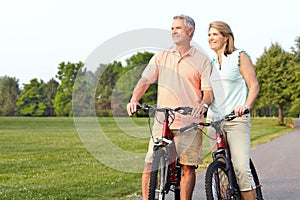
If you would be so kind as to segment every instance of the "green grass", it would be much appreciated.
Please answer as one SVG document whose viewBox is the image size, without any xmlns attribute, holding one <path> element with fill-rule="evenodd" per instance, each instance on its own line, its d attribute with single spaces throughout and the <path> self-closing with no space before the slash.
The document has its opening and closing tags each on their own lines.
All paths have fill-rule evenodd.
<svg viewBox="0 0 300 200">
<path fill-rule="evenodd" d="M 140 173 L 127 173 L 110 168 L 109 164 L 102 164 L 101 158 L 93 156 L 85 147 L 78 134 L 72 118 L 48 118 L 4 117 L 0 119 L 0 199 L 94 199 L 132 199 L 141 193 Z M 114 145 L 125 151 L 143 154 L 146 152 L 148 141 L 145 137 L 148 133 L 147 125 L 147 119 L 134 119 L 134 123 L 138 125 L 133 128 L 131 123 L 128 123 L 128 118 L 118 119 L 118 126 L 113 118 L 99 118 L 100 125 L 103 129 L 108 140 Z M 272 118 L 254 118 L 252 121 L 252 128 L 251 137 L 253 146 L 262 143 L 267 142 L 293 129 L 282 126 L 277 126 L 277 120 Z M 105 154 L 98 154 L 113 159 L 119 155 L 113 155 L 108 148 Z M 132 135 L 124 134 L 122 127 L 134 134 Z M 91 126 L 87 118 L 86 123 L 87 127 Z M 140 132 L 147 132 L 145 135 L 139 135 Z M 132 168 L 136 166 L 136 163 L 131 163 Z M 123 161 L 118 164 L 123 167 Z M 104 148 L 99 145 L 99 149 Z M 132 136 L 137 134 L 139 137 Z"/>
<path fill-rule="evenodd" d="M 102 164 L 89 153 L 84 147 L 76 131 L 74 124 L 73 119 L 69 118 L 0 118 L 0 199 L 119 199 L 127 195 L 133 194 L 138 191 L 140 184 L 140 174 L 134 173 L 123 173 L 112 169 Z"/>
<path fill-rule="evenodd" d="M 276 138 L 293 130 L 292 128 L 286 126 L 282 126 L 278 124 L 277 118 L 254 118 L 252 119 L 251 136 L 251 143 L 252 147 L 256 146 L 256 145 L 268 142 Z M 293 123 L 293 120 L 289 118 L 285 118 L 285 120 L 290 121 L 288 122 Z"/>
</svg>

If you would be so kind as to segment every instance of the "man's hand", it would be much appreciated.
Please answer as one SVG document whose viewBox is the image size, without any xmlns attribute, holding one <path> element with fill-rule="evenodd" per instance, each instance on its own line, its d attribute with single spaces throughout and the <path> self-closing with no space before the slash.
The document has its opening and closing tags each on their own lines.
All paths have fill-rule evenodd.
<svg viewBox="0 0 300 200">
<path fill-rule="evenodd" d="M 191 113 L 192 116 L 196 118 L 198 118 L 202 116 L 207 110 L 208 108 L 207 104 L 200 104 L 195 107 L 193 109 Z"/>
<path fill-rule="evenodd" d="M 137 106 L 142 106 L 138 103 L 140 102 L 135 101 L 131 101 L 131 102 L 127 104 L 127 112 L 129 116 L 132 116 L 133 113 L 137 111 Z"/>
</svg>

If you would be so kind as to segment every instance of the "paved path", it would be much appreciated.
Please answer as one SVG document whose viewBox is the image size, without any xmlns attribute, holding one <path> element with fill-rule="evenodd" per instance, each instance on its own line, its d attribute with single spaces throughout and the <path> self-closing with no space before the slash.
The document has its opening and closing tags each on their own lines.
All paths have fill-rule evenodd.
<svg viewBox="0 0 300 200">
<path fill-rule="evenodd" d="M 296 129 L 290 133 L 282 136 L 268 143 L 260 145 L 251 150 L 253 160 L 257 170 L 262 186 L 263 195 L 265 200 L 300 200 L 300 158 L 299 154 L 300 150 L 300 118 L 295 120 L 296 125 Z M 202 171 L 197 174 L 197 181 L 193 197 L 194 200 L 205 200 L 204 191 L 204 175 L 205 171 Z"/>
<path fill-rule="evenodd" d="M 263 195 L 265 200 L 300 200 L 300 158 L 299 154 L 300 150 L 300 119 L 296 119 L 296 129 L 290 133 L 282 136 L 268 143 L 260 145 L 256 147 L 251 150 L 253 160 L 257 170 L 262 186 Z M 205 170 L 204 170 L 197 173 L 197 179 L 195 188 L 193 196 L 193 200 L 205 200 L 204 187 L 204 178 Z M 166 199 L 172 199 L 171 197 Z"/>
</svg>

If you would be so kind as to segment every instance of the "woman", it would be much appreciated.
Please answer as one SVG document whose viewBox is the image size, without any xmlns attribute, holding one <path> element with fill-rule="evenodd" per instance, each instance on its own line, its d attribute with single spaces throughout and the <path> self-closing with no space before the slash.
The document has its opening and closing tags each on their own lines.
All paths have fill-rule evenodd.
<svg viewBox="0 0 300 200">
<path fill-rule="evenodd" d="M 236 115 L 242 116 L 232 121 L 226 122 L 224 126 L 231 151 L 232 156 L 232 160 L 243 199 L 246 200 L 255 200 L 256 193 L 255 190 L 255 186 L 249 165 L 250 153 L 250 114 L 243 115 L 244 111 L 252 107 L 259 93 L 259 86 L 253 65 L 248 55 L 243 51 L 234 47 L 234 37 L 230 27 L 227 23 L 220 21 L 216 21 L 209 24 L 208 41 L 210 48 L 216 53 L 212 60 L 212 72 L 210 80 L 214 95 L 214 99 L 207 113 L 207 120 L 216 120 L 229 113 L 233 110 Z M 209 134 L 214 134 L 212 128 L 209 129 Z"/>
</svg>

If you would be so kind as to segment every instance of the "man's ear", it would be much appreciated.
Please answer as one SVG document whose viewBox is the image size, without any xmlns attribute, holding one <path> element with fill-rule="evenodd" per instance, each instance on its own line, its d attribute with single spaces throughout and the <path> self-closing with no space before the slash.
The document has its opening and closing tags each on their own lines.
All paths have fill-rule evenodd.
<svg viewBox="0 0 300 200">
<path fill-rule="evenodd" d="M 191 28 L 188 30 L 188 34 L 191 38 L 192 37 L 194 30 L 195 29 Z"/>
</svg>

